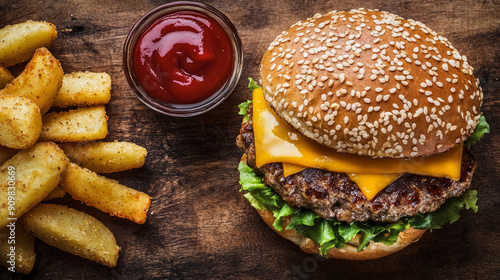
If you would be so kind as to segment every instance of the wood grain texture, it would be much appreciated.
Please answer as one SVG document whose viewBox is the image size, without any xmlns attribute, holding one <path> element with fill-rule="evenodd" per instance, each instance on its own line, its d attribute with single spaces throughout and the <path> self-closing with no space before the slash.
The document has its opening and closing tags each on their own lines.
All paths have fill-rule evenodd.
<svg viewBox="0 0 500 280">
<path fill-rule="evenodd" d="M 29 276 L 15 275 L 0 267 L 0 279 L 316 279 L 495 279 L 500 273 L 500 230 L 499 151 L 500 141 L 500 82 L 499 23 L 500 5 L 497 0 L 432 1 L 386 1 L 382 0 L 348 1 L 297 1 L 275 0 L 249 1 L 236 0 L 204 1 L 225 13 L 239 30 L 245 52 L 243 77 L 232 95 L 217 108 L 201 116 L 189 118 L 176 118 L 164 116 L 147 109 L 134 95 L 127 83 L 121 67 L 123 43 L 130 28 L 143 14 L 166 1 L 113 0 L 19 1 L 0 0 L 0 27 L 28 20 L 45 20 L 56 24 L 59 35 L 50 50 L 61 62 L 65 72 L 80 71 L 108 72 L 112 78 L 112 100 L 106 107 L 109 118 L 109 140 L 132 141 L 149 149 L 146 164 L 142 169 L 105 175 L 151 195 L 152 201 L 147 223 L 140 225 L 105 214 L 66 197 L 55 201 L 84 211 L 97 218 L 110 228 L 122 248 L 117 266 L 111 269 L 53 248 L 37 240 L 36 244 L 37 260 L 33 271 Z M 302 253 L 297 246 L 279 236 L 269 229 L 239 192 L 237 165 L 241 154 L 234 145 L 240 124 L 237 105 L 250 97 L 246 77 L 257 77 L 260 60 L 269 43 L 283 30 L 299 20 L 332 10 L 346 10 L 359 7 L 376 8 L 421 21 L 449 39 L 456 48 L 467 57 L 482 85 L 485 97 L 483 110 L 493 132 L 473 148 L 479 166 L 473 180 L 473 187 L 479 190 L 479 213 L 464 212 L 461 220 L 440 230 L 428 233 L 417 243 L 396 254 L 377 260 L 360 262 L 327 260 Z M 63 29 L 73 29 L 68 34 Z"/>
</svg>

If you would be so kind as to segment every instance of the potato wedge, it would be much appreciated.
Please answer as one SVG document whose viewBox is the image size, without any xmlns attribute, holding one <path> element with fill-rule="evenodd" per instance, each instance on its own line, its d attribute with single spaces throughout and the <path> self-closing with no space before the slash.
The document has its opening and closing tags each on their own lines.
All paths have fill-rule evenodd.
<svg viewBox="0 0 500 280">
<path fill-rule="evenodd" d="M 40 21 L 34 21 L 28 20 L 27 22 L 6 26 L 0 30 L 0 51 L 0 66 L 10 66 L 30 59 L 38 48 L 44 47 L 49 48 L 57 35 L 56 27 L 51 23 Z"/>
<path fill-rule="evenodd" d="M 132 189 L 120 184 L 116 181 L 99 175 L 87 169 L 80 167 L 73 163 L 69 163 L 61 181 L 60 186 L 74 198 L 83 202 L 88 205 L 115 216 L 128 219 L 136 223 L 141 224 L 145 222 L 150 203 L 150 196 L 142 192 Z"/>
<path fill-rule="evenodd" d="M 0 145 L 15 149 L 25 149 L 33 145 L 37 141 L 40 136 L 42 127 L 42 117 L 39 109 L 35 102 L 23 96 L 0 96 Z"/>
<path fill-rule="evenodd" d="M 67 142 L 79 142 L 103 139 L 107 134 L 108 130 L 107 125 L 107 118 L 104 105 L 95 107 L 82 108 L 63 112 L 46 114 L 43 118 L 42 132 L 40 138 L 41 141 Z"/>
<path fill-rule="evenodd" d="M 112 232 L 103 224 L 95 218 L 87 214 L 65 206 L 52 204 L 40 204 L 21 217 L 20 221 L 31 234 L 48 244 L 70 253 L 102 264 L 111 267 L 116 266 L 119 250 Z"/>
<path fill-rule="evenodd" d="M 19 150 L 17 149 L 13 149 L 2 146 L 0 146 L 0 166 L 8 160 L 12 158 L 13 156 L 19 152 Z"/>
<path fill-rule="evenodd" d="M 0 66 L 0 90 L 4 88 L 7 84 L 11 82 L 14 78 L 8 69 Z"/>
<path fill-rule="evenodd" d="M 0 95 L 9 95 L 24 96 L 36 102 L 43 116 L 50 108 L 58 92 L 61 87 L 64 74 L 61 66 L 58 60 L 45 48 L 41 48 L 36 50 L 35 54 L 22 73 L 18 76 L 10 83 L 6 85 L 4 89 L 0 90 Z"/>
<path fill-rule="evenodd" d="M 66 193 L 61 187 L 58 186 L 50 192 L 43 200 L 44 201 L 50 200 L 58 198 L 60 198 L 64 197 Z"/>
<path fill-rule="evenodd" d="M 0 167 L 0 228 L 5 227 L 8 223 L 10 218 L 18 218 L 41 201 L 57 186 L 69 160 L 67 158 L 62 150 L 54 143 L 43 142 L 37 144 L 30 148 L 22 151 L 18 153 Z M 15 193 L 15 199 L 12 203 L 9 197 L 14 189 Z M 12 185 L 12 184 L 16 184 L 13 190 Z"/>
<path fill-rule="evenodd" d="M 63 143 L 59 145 L 63 150 L 71 161 L 81 166 L 91 170 L 97 173 L 108 173 L 122 171 L 142 167 L 145 162 L 145 158 L 147 154 L 147 150 L 141 146 L 128 142 L 99 142 L 77 143 Z"/>
<path fill-rule="evenodd" d="M 65 74 L 63 79 L 62 86 L 54 101 L 53 106 L 60 107 L 67 107 L 71 106 L 86 107 L 91 106 L 104 105 L 108 103 L 111 97 L 111 77 L 106 73 L 79 72 L 75 72 L 70 74 Z"/>
<path fill-rule="evenodd" d="M 13 229 L 11 234 L 11 227 L 6 227 L 0 230 L 0 263 L 11 271 L 14 272 L 18 272 L 26 274 L 30 273 L 33 268 L 35 262 L 36 256 L 34 249 L 34 237 L 26 231 L 20 223 L 15 223 L 15 229 Z M 15 250 L 10 250 L 12 245 Z"/>
</svg>

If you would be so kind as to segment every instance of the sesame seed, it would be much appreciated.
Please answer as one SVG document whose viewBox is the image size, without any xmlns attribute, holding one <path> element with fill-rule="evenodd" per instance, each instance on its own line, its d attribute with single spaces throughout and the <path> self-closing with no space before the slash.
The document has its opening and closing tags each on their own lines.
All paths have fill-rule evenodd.
<svg viewBox="0 0 500 280">
<path fill-rule="evenodd" d="M 343 83 L 345 79 L 345 74 L 340 74 L 339 79 L 340 77 L 340 83 Z"/>
</svg>

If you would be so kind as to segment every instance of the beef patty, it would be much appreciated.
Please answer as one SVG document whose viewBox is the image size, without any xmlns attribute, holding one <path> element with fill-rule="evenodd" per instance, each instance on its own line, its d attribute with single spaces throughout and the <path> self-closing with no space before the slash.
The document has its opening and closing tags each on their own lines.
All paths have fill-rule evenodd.
<svg viewBox="0 0 500 280">
<path fill-rule="evenodd" d="M 459 181 L 454 181 L 449 179 L 409 174 L 405 174 L 382 190 L 371 200 L 367 200 L 357 185 L 345 174 L 310 168 L 306 169 L 299 173 L 284 177 L 282 163 L 273 163 L 257 168 L 255 162 L 255 146 L 252 121 L 252 108 L 250 104 L 248 111 L 249 120 L 243 123 L 237 141 L 238 148 L 247 154 L 247 163 L 258 174 L 262 176 L 265 184 L 273 189 L 291 206 L 309 208 L 323 218 L 334 218 L 345 222 L 360 221 L 394 222 L 405 216 L 413 216 L 419 213 L 425 213 L 437 210 L 448 198 L 461 196 L 470 186 L 476 163 L 472 155 L 464 148 L 461 167 L 461 177 Z"/>
</svg>

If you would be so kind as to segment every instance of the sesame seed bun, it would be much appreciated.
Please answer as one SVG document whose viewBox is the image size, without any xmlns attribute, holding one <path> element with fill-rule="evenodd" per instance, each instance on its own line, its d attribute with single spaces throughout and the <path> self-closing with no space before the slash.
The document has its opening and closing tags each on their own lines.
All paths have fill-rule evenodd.
<svg viewBox="0 0 500 280">
<path fill-rule="evenodd" d="M 336 259 L 361 260 L 377 259 L 396 252 L 419 240 L 426 230 L 418 230 L 410 227 L 410 228 L 399 233 L 398 239 L 393 245 L 386 245 L 382 243 L 375 243 L 371 242 L 363 251 L 359 252 L 357 251 L 362 235 L 358 234 L 353 238 L 347 242 L 343 248 L 336 248 L 334 247 L 329 250 L 326 257 Z M 298 234 L 294 229 L 290 230 L 277 231 L 273 226 L 275 218 L 270 210 L 257 210 L 260 216 L 270 228 L 283 237 L 291 241 L 300 247 L 305 253 L 316 254 L 320 254 L 320 245 L 316 244 L 313 240 L 303 235 Z M 283 219 L 283 227 L 285 228 L 291 220 L 288 216 Z"/>
<path fill-rule="evenodd" d="M 311 18 L 296 23 L 276 38 L 270 45 L 262 60 L 260 73 L 265 96 L 278 115 L 304 135 L 340 152 L 353 153 L 375 157 L 410 158 L 430 155 L 446 151 L 465 140 L 473 131 L 479 120 L 483 93 L 465 56 L 461 55 L 447 40 L 420 22 L 405 19 L 386 12 L 359 9 L 345 12 L 331 12 L 325 15 L 318 14 Z"/>
</svg>

